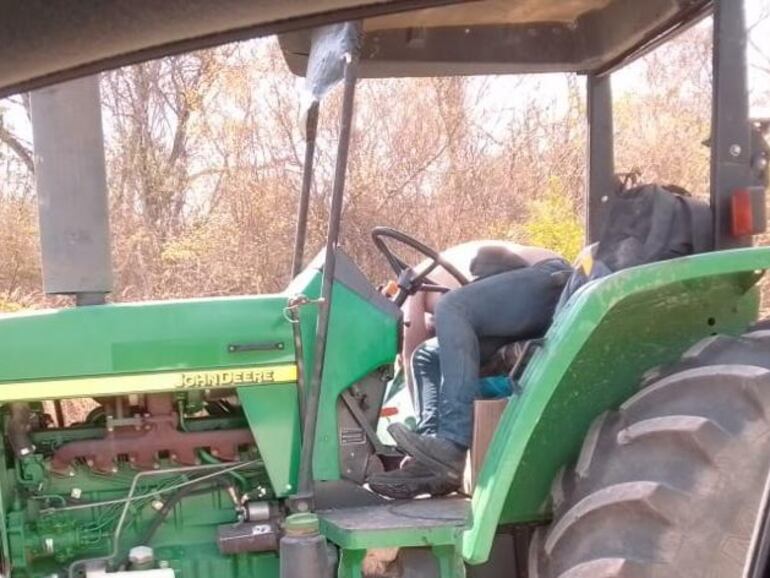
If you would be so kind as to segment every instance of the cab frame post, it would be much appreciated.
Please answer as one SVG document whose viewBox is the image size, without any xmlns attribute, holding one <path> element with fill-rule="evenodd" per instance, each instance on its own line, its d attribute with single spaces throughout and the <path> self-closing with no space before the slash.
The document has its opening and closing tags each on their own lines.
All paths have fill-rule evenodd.
<svg viewBox="0 0 770 578">
<path fill-rule="evenodd" d="M 613 111 L 610 73 L 600 75 L 590 74 L 586 77 L 588 137 L 587 142 L 587 176 L 585 209 L 586 239 L 589 244 L 598 241 L 601 230 L 603 214 L 606 208 L 609 196 L 616 188 L 614 157 Z"/>
<path fill-rule="evenodd" d="M 322 382 L 336 263 L 336 251 L 338 246 L 347 164 L 353 121 L 355 91 L 358 74 L 358 53 L 350 52 L 345 55 L 344 74 L 344 87 L 340 125 L 340 130 L 325 250 L 325 257 L 316 330 L 313 371 L 306 399 L 301 456 L 300 457 L 298 492 L 293 501 L 297 510 L 307 510 L 313 507 L 314 482 L 313 475 L 313 458 L 317 425 L 318 412 Z"/>
<path fill-rule="evenodd" d="M 306 237 L 310 194 L 313 180 L 313 170 L 316 140 L 319 115 L 319 102 L 313 102 L 307 110 L 306 125 L 306 141 L 302 183 L 298 206 L 294 248 L 291 273 L 291 279 L 295 278 L 303 268 L 303 260 Z"/>
<path fill-rule="evenodd" d="M 714 220 L 715 250 L 751 245 L 751 237 L 736 238 L 731 233 L 731 197 L 734 190 L 751 186 L 751 141 L 748 102 L 746 48 L 746 26 L 743 0 L 714 0 L 713 45 L 713 85 L 711 155 L 711 203 Z"/>
</svg>

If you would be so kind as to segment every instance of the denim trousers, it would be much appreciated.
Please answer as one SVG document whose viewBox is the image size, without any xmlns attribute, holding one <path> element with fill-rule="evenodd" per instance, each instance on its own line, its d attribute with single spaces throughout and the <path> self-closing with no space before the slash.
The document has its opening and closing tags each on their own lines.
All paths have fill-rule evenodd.
<svg viewBox="0 0 770 578">
<path fill-rule="evenodd" d="M 572 270 L 569 264 L 560 259 L 549 259 L 529 267 L 506 272 L 478 280 L 448 293 L 439 300 L 435 313 L 436 337 L 428 340 L 414 351 L 411 361 L 415 383 L 418 420 L 418 433 L 436 435 L 467 448 L 471 444 L 473 421 L 473 401 L 479 397 L 479 367 L 483 361 L 505 343 L 541 337 L 549 327 L 564 284 L 563 272 Z"/>
</svg>

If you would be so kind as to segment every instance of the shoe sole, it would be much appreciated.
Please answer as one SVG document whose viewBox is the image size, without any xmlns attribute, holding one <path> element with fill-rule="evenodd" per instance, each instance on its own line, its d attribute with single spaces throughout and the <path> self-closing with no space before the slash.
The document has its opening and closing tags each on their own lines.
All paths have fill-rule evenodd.
<svg viewBox="0 0 770 578">
<path fill-rule="evenodd" d="M 369 486 L 372 492 L 388 498 L 397 499 L 412 499 L 420 495 L 420 493 L 415 493 L 413 489 L 403 484 L 387 484 L 381 485 L 374 483 L 369 483 Z"/>
<path fill-rule="evenodd" d="M 374 480 L 368 482 L 370 489 L 376 493 L 394 499 L 412 499 L 418 496 L 426 494 L 436 497 L 442 497 L 458 491 L 459 487 L 447 487 L 429 488 L 421 487 L 418 492 L 414 487 L 413 480 L 407 481 L 389 480 L 383 483 L 378 483 Z"/>
<path fill-rule="evenodd" d="M 409 455 L 438 469 L 453 480 L 462 481 L 462 474 L 450 466 L 436 459 L 432 456 L 426 453 L 420 448 L 412 443 L 408 433 L 398 428 L 393 428 L 388 431 L 400 448 Z"/>
</svg>

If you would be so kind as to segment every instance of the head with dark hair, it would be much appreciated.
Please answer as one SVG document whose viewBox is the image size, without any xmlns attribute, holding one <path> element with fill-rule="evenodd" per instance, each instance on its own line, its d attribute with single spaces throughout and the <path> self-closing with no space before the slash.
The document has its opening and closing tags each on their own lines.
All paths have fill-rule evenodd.
<svg viewBox="0 0 770 578">
<path fill-rule="evenodd" d="M 489 246 L 487 247 L 482 247 L 470 263 L 470 271 L 474 277 L 479 278 L 487 277 L 508 271 L 523 268 L 528 266 L 528 262 L 508 248 L 500 246 Z"/>
</svg>

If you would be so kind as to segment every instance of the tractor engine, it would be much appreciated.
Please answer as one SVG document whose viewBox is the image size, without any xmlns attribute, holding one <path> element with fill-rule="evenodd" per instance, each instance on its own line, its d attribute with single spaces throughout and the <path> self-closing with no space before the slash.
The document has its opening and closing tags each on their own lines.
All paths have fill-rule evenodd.
<svg viewBox="0 0 770 578">
<path fill-rule="evenodd" d="M 110 574 L 149 572 L 144 578 L 273 578 L 278 575 L 278 528 L 297 489 L 301 451 L 301 420 L 305 378 L 312 371 L 317 305 L 322 276 L 316 259 L 282 294 L 70 308 L 14 314 L 0 319 L 0 415 L 4 436 L 0 459 L 0 575 L 11 578 L 89 577 Z M 341 251 L 326 356 L 329 370 L 320 386 L 313 480 L 357 486 L 380 464 L 377 454 L 386 451 L 375 435 L 385 388 L 398 344 L 400 310 L 374 288 Z"/>
<path fill-rule="evenodd" d="M 242 410 L 232 390 L 211 392 L 158 393 L 60 402 L 10 403 L 1 408 L 6 436 L 0 465 L 0 505 L 7 513 L 0 526 L 7 537 L 8 552 L 2 552 L 5 576 L 12 567 L 14 576 L 61 576 L 64 567 L 68 576 L 98 576 L 106 572 L 147 571 L 156 576 L 225 576 L 273 574 L 277 564 L 278 524 L 281 513 Z M 244 552 L 265 554 L 242 557 Z"/>
</svg>

